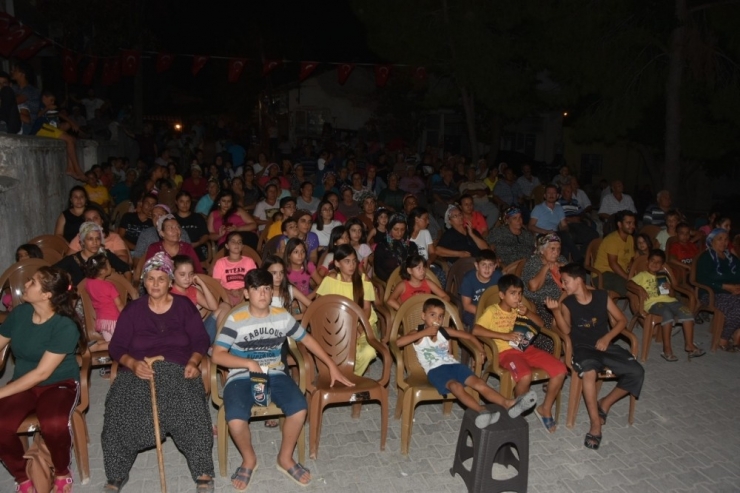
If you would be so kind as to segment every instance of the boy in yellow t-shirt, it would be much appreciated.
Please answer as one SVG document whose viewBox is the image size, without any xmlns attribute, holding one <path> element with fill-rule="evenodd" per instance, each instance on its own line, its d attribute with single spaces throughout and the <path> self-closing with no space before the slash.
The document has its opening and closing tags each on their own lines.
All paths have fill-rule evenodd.
<svg viewBox="0 0 740 493">
<path fill-rule="evenodd" d="M 531 311 L 522 303 L 523 281 L 515 275 L 509 274 L 501 277 L 498 282 L 501 302 L 487 308 L 473 328 L 473 335 L 479 338 L 494 338 L 498 350 L 500 366 L 508 370 L 516 383 L 515 394 L 522 395 L 530 391 L 532 376 L 532 366 L 546 370 L 550 378 L 545 398 L 540 406 L 536 407 L 534 412 L 548 432 L 553 433 L 558 425 L 552 415 L 552 407 L 563 385 L 567 371 L 565 365 L 551 354 L 532 346 L 530 342 L 537 334 L 544 321 L 535 312 Z"/>
<path fill-rule="evenodd" d="M 643 307 L 648 313 L 662 317 L 661 326 L 662 330 L 663 348 L 662 358 L 672 363 L 679 359 L 673 354 L 671 344 L 671 329 L 674 323 L 682 323 L 685 342 L 685 350 L 690 358 L 703 356 L 705 351 L 697 347 L 693 341 L 694 319 L 691 311 L 674 297 L 672 288 L 667 274 L 662 271 L 666 260 L 665 253 L 659 249 L 653 249 L 649 252 L 648 263 L 648 270 L 638 273 L 628 283 L 638 286 L 646 291 L 647 297 Z"/>
</svg>

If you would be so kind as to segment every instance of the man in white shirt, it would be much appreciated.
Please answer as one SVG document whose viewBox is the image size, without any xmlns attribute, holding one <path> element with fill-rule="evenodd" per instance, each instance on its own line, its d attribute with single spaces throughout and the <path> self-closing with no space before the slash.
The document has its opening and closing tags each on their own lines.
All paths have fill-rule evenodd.
<svg viewBox="0 0 740 493">
<path fill-rule="evenodd" d="M 590 214 L 593 207 L 591 202 L 588 196 L 584 190 L 580 188 L 578 180 L 575 176 L 571 176 L 570 180 L 570 184 L 572 188 L 573 193 L 573 197 L 577 200 L 579 205 L 582 209 L 582 213 Z"/>
<path fill-rule="evenodd" d="M 517 179 L 517 183 L 523 194 L 528 198 L 532 198 L 532 194 L 534 189 L 541 184 L 538 178 L 532 174 L 531 166 L 528 164 L 524 164 L 522 167 L 522 171 L 523 175 Z"/>
<path fill-rule="evenodd" d="M 632 198 L 628 195 L 623 193 L 623 183 L 619 180 L 614 180 L 611 185 L 612 193 L 603 197 L 600 208 L 598 213 L 600 218 L 605 221 L 613 214 L 622 210 L 628 210 L 636 214 L 636 209 Z"/>
<path fill-rule="evenodd" d="M 88 89 L 87 97 L 82 99 L 81 102 L 86 110 L 86 115 L 87 119 L 95 118 L 96 114 L 96 110 L 100 109 L 106 104 L 102 99 L 95 97 L 95 93 L 93 89 Z"/>
</svg>

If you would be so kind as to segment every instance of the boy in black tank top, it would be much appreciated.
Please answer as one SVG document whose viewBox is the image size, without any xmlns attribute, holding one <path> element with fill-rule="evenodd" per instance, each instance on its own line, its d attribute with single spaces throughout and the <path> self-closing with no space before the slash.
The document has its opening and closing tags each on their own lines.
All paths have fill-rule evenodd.
<svg viewBox="0 0 740 493">
<path fill-rule="evenodd" d="M 623 348 L 612 343 L 614 338 L 626 327 L 626 318 L 609 297 L 606 291 L 588 289 L 585 283 L 587 272 L 581 265 L 571 263 L 560 269 L 563 286 L 568 296 L 561 302 L 547 298 L 547 306 L 553 313 L 561 331 L 570 335 L 573 346 L 573 367 L 579 374 L 583 381 L 583 393 L 591 424 L 584 443 L 586 447 L 595 450 L 599 448 L 602 437 L 601 428 L 606 422 L 609 410 L 614 403 L 629 394 L 639 397 L 644 378 L 644 370 L 633 355 Z M 618 378 L 616 387 L 601 400 L 597 400 L 596 377 L 607 366 Z M 616 321 L 610 329 L 609 315 Z"/>
</svg>

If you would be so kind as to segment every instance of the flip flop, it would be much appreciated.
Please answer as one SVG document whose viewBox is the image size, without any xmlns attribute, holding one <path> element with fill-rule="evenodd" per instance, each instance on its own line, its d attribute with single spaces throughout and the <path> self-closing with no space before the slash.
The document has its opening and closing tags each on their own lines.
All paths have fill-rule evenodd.
<svg viewBox="0 0 740 493">
<path fill-rule="evenodd" d="M 238 467 L 235 472 L 231 477 L 231 480 L 237 480 L 241 481 L 245 483 L 245 487 L 241 489 L 236 488 L 232 482 L 232 487 L 237 491 L 241 492 L 246 491 L 249 485 L 251 478 L 258 467 L 258 464 L 252 469 Z"/>
<path fill-rule="evenodd" d="M 692 350 L 687 350 L 689 360 L 690 359 L 700 357 L 705 355 L 706 353 L 707 352 L 702 349 L 697 347 L 696 349 Z"/>
<path fill-rule="evenodd" d="M 208 479 L 196 479 L 195 484 L 196 482 L 196 493 L 214 493 L 215 489 L 215 483 L 213 478 Z"/>
<path fill-rule="evenodd" d="M 545 428 L 548 433 L 553 433 L 558 423 L 551 417 L 545 417 L 540 414 L 535 406 L 533 411 L 536 416 L 540 421 Z"/>
<path fill-rule="evenodd" d="M 676 362 L 678 361 L 678 357 L 673 354 L 668 355 L 665 353 L 661 353 L 661 357 L 665 360 L 669 362 Z"/>
<path fill-rule="evenodd" d="M 602 439 L 603 435 L 594 435 L 590 433 L 587 433 L 585 438 L 584 445 L 587 448 L 594 450 L 598 450 Z"/>
<path fill-rule="evenodd" d="M 304 483 L 299 480 L 306 473 L 310 474 L 310 470 L 306 468 L 301 464 L 297 462 L 294 466 L 287 470 L 280 465 L 281 464 L 276 464 L 277 470 L 281 472 L 297 484 L 303 487 L 305 487 L 309 485 L 311 481 Z"/>
<path fill-rule="evenodd" d="M 531 390 L 516 398 L 514 405 L 508 409 L 508 413 L 509 417 L 513 419 L 518 417 L 524 412 L 536 405 L 537 401 L 536 393 Z"/>
</svg>

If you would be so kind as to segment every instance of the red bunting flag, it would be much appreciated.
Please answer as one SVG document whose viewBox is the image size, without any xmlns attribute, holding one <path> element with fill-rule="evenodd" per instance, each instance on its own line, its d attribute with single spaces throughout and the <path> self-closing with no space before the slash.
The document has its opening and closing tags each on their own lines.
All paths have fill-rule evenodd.
<svg viewBox="0 0 740 493">
<path fill-rule="evenodd" d="M 161 73 L 167 71 L 171 66 L 174 60 L 174 56 L 169 53 L 158 53 L 156 60 L 156 72 Z"/>
<path fill-rule="evenodd" d="M 109 86 L 114 84 L 118 82 L 120 78 L 121 74 L 120 58 L 116 57 L 117 58 L 106 58 L 103 64 L 102 75 L 102 81 L 103 85 Z"/>
<path fill-rule="evenodd" d="M 233 83 L 237 83 L 245 67 L 247 60 L 246 58 L 235 58 L 229 60 L 228 69 L 228 82 Z"/>
<path fill-rule="evenodd" d="M 427 79 L 428 75 L 425 67 L 421 66 L 417 66 L 419 67 L 414 68 L 413 74 L 413 78 L 418 79 L 416 80 L 424 81 Z"/>
<path fill-rule="evenodd" d="M 304 80 L 308 78 L 318 65 L 318 62 L 309 61 L 301 62 L 299 77 L 299 82 L 303 82 Z"/>
<path fill-rule="evenodd" d="M 122 50 L 121 57 L 121 74 L 124 76 L 136 76 L 138 72 L 141 54 L 141 52 L 137 50 Z"/>
<path fill-rule="evenodd" d="M 202 69 L 209 59 L 210 57 L 206 55 L 195 55 L 193 58 L 192 73 L 194 76 L 198 74 L 201 69 Z"/>
<path fill-rule="evenodd" d="M 44 38 L 36 38 L 31 41 L 31 43 L 17 50 L 13 55 L 15 57 L 19 59 L 24 60 L 29 59 L 35 56 L 39 51 L 45 47 L 50 44 L 50 41 Z"/>
<path fill-rule="evenodd" d="M 392 66 L 391 64 L 379 64 L 374 67 L 376 86 L 379 87 L 385 87 L 389 77 Z"/>
<path fill-rule="evenodd" d="M 81 81 L 82 84 L 87 86 L 92 85 L 97 65 L 97 57 L 91 57 L 89 61 L 82 74 Z"/>
<path fill-rule="evenodd" d="M 282 60 L 276 59 L 272 59 L 274 60 L 266 60 L 263 65 L 263 76 L 266 76 L 278 67 L 283 64 Z"/>
<path fill-rule="evenodd" d="M 0 35 L 5 34 L 15 22 L 14 18 L 5 12 L 0 12 Z"/>
<path fill-rule="evenodd" d="M 78 60 L 72 51 L 65 48 L 62 52 L 62 62 L 63 72 L 62 76 L 66 83 L 77 83 L 77 64 Z"/>
<path fill-rule="evenodd" d="M 14 50 L 25 40 L 32 34 L 32 30 L 26 26 L 18 26 L 7 31 L 0 39 L 0 53 L 5 57 L 9 57 Z"/>
<path fill-rule="evenodd" d="M 339 65 L 338 70 L 338 82 L 340 85 L 344 85 L 356 65 L 353 63 L 345 63 Z"/>
</svg>

